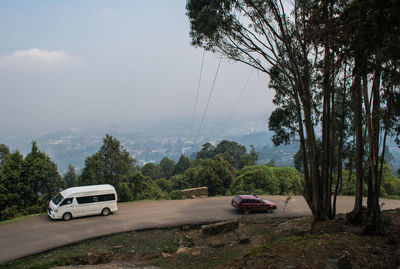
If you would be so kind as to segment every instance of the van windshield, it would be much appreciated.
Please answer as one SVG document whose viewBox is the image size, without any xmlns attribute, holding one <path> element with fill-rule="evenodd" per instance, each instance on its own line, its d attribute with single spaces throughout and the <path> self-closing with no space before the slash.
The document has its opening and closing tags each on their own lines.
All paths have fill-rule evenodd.
<svg viewBox="0 0 400 269">
<path fill-rule="evenodd" d="M 64 198 L 59 192 L 52 200 L 52 202 L 56 205 L 58 205 Z"/>
</svg>

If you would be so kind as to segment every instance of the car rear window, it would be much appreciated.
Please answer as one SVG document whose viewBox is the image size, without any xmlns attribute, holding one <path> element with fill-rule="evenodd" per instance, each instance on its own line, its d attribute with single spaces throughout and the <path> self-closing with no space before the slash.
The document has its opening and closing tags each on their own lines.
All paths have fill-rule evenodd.
<svg viewBox="0 0 400 269">
<path fill-rule="evenodd" d="M 237 204 L 238 203 L 242 200 L 241 199 L 239 196 L 235 196 L 233 199 L 233 202 L 234 200 Z"/>
</svg>

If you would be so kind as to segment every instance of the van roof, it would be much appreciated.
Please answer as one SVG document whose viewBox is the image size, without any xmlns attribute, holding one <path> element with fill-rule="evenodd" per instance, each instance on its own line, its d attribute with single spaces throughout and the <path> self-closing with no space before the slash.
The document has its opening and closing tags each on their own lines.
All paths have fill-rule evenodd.
<svg viewBox="0 0 400 269">
<path fill-rule="evenodd" d="M 84 186 L 74 187 L 66 189 L 61 192 L 61 194 L 63 197 L 67 197 L 71 195 L 71 194 L 80 193 L 90 192 L 103 191 L 110 191 L 115 192 L 115 190 L 113 186 L 109 184 L 101 184 L 103 185 L 98 185 Z"/>
</svg>

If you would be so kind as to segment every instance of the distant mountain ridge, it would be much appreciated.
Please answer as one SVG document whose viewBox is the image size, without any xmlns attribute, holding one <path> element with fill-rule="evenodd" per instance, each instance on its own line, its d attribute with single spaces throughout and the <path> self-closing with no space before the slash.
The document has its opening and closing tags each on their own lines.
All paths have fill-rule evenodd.
<svg viewBox="0 0 400 269">
<path fill-rule="evenodd" d="M 137 128 L 138 132 L 116 125 L 106 128 L 97 127 L 75 128 L 70 128 L 42 135 L 35 138 L 3 139 L 0 143 L 6 144 L 11 151 L 18 150 L 25 155 L 31 150 L 30 141 L 37 140 L 40 149 L 48 154 L 57 165 L 60 173 L 64 173 L 70 163 L 79 170 L 83 168 L 86 158 L 98 151 L 102 144 L 104 138 L 107 133 L 119 140 L 124 148 L 136 159 L 137 163 L 141 166 L 148 162 L 158 163 L 163 157 L 167 157 L 177 162 L 181 155 L 191 156 L 200 150 L 204 143 L 209 142 L 215 145 L 224 139 L 234 141 L 249 148 L 252 144 L 259 153 L 258 164 L 264 164 L 273 159 L 278 166 L 293 166 L 293 156 L 299 149 L 298 143 L 275 147 L 271 140 L 273 133 L 265 131 L 265 127 L 259 126 L 257 130 L 247 131 L 251 129 L 245 124 L 241 127 L 242 133 L 240 133 L 240 128 L 230 129 L 223 134 L 215 128 L 222 125 L 217 121 L 213 122 L 199 134 L 185 134 L 183 126 L 191 126 L 184 122 L 172 122 L 154 125 L 147 128 Z M 394 158 L 391 164 L 395 171 L 400 167 L 400 151 L 394 142 L 389 142 L 389 149 Z M 247 125 L 254 126 L 251 122 Z"/>
</svg>

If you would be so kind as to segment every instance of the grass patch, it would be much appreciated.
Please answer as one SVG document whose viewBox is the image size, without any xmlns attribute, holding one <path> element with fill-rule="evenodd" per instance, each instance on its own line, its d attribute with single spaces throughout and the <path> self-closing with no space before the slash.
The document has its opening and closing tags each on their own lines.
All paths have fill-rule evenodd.
<svg viewBox="0 0 400 269">
<path fill-rule="evenodd" d="M 20 215 L 12 219 L 6 220 L 2 220 L 0 221 L 0 225 L 3 224 L 10 223 L 21 220 L 27 219 L 38 216 L 44 215 L 48 214 L 44 212 L 42 213 L 40 213 L 28 215 Z"/>
<path fill-rule="evenodd" d="M 338 216 L 336 220 L 330 220 L 311 226 L 312 218 L 270 218 L 265 214 L 257 214 L 241 217 L 238 230 L 203 238 L 198 227 L 187 227 L 164 229 L 158 229 L 130 232 L 107 236 L 79 243 L 20 259 L 1 265 L 0 268 L 51 268 L 55 266 L 109 263 L 115 263 L 122 262 L 138 266 L 154 265 L 164 268 L 196 268 L 286 268 L 291 265 L 297 268 L 324 268 L 329 259 L 336 259 L 345 253 L 353 268 L 396 268 L 400 263 L 400 257 L 395 254 L 400 243 L 400 210 L 389 210 L 384 212 L 385 219 L 389 219 L 383 232 L 372 236 L 365 236 L 361 234 L 362 228 L 346 224 L 344 215 Z M 248 238 L 245 244 L 240 242 L 241 238 Z"/>
</svg>

